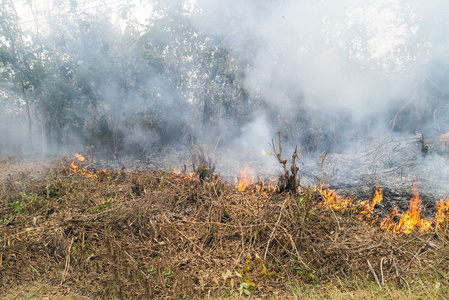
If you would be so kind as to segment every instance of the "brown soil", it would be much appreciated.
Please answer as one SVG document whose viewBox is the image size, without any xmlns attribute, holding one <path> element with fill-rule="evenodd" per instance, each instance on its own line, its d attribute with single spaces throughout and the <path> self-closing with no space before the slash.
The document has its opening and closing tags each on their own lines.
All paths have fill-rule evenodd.
<svg viewBox="0 0 449 300">
<path fill-rule="evenodd" d="M 43 163 L 4 160 L 0 161 L 3 175 L 0 188 L 0 296 L 25 283 L 43 281 L 64 291 L 59 295 L 71 295 L 75 292 L 99 298 L 171 299 L 219 297 L 246 293 L 262 298 L 271 297 L 276 293 L 288 297 L 290 285 L 296 282 L 337 284 L 357 278 L 404 286 L 413 285 L 416 276 L 423 273 L 446 278 L 449 271 L 448 230 L 423 234 L 397 235 L 380 231 L 361 222 L 351 212 L 336 214 L 317 204 L 321 194 L 304 189 L 298 195 L 271 193 L 238 192 L 236 188 L 217 179 L 211 182 L 201 182 L 197 179 L 160 171 L 132 171 L 120 170 L 101 172 L 90 171 L 91 177 L 70 171 L 71 160 L 57 160 L 48 168 Z M 80 168 L 90 165 L 86 162 L 81 164 Z"/>
<path fill-rule="evenodd" d="M 51 160 L 47 159 L 38 158 L 34 159 L 24 159 L 20 156 L 10 155 L 11 156 L 1 157 L 0 155 L 0 183 L 3 183 L 8 177 L 19 178 L 23 173 L 23 175 L 27 174 L 28 176 L 34 174 L 38 174 L 43 171 L 44 171 L 47 166 L 51 164 Z"/>
</svg>

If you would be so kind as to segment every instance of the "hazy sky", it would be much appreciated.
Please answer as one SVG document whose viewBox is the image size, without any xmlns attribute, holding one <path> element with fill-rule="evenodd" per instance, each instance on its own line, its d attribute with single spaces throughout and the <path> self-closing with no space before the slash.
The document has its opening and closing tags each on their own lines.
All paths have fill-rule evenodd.
<svg viewBox="0 0 449 300">
<path fill-rule="evenodd" d="M 53 0 L 31 0 L 27 1 L 23 0 L 13 1 L 13 2 L 18 13 L 21 17 L 24 26 L 29 29 L 35 29 L 35 21 L 34 16 L 36 16 L 40 27 L 44 26 L 49 18 L 57 16 L 62 10 L 67 11 L 70 9 L 70 1 L 62 0 L 63 1 Z M 127 6 L 131 3 L 133 6 L 131 13 L 132 17 L 136 18 L 143 21 L 151 16 L 152 12 L 151 1 L 129 0 L 79 0 L 77 8 L 79 12 L 93 12 L 105 9 L 118 16 L 121 12 L 123 7 Z M 27 2 L 32 3 L 31 7 Z"/>
<path fill-rule="evenodd" d="M 322 0 L 285 0 L 267 3 L 248 0 L 195 0 L 195 4 L 200 12 L 191 17 L 192 22 L 202 34 L 227 36 L 224 43 L 241 57 L 247 56 L 252 63 L 246 72 L 246 87 L 260 91 L 264 98 L 275 106 L 284 106 L 288 100 L 302 98 L 309 107 L 342 110 L 352 110 L 354 115 L 364 116 L 393 107 L 392 98 L 407 102 L 413 94 L 413 90 L 420 78 L 425 78 L 428 66 L 432 63 L 445 63 L 448 59 L 446 52 L 448 40 L 447 5 L 441 0 L 418 1 L 392 0 L 342 0 L 338 1 Z M 65 4 L 58 4 L 57 0 L 33 0 L 33 7 L 42 23 L 52 16 L 57 16 L 61 9 L 70 10 L 70 1 L 59 0 Z M 91 12 L 100 9 L 106 9 L 118 15 L 128 0 L 113 0 L 95 1 L 79 0 L 78 10 Z M 151 1 L 132 0 L 135 5 L 132 15 L 142 21 L 152 15 Z M 34 23 L 30 9 L 19 0 L 16 4 L 26 26 L 32 27 Z M 186 2 L 180 0 L 166 0 L 160 4 L 169 5 Z"/>
<path fill-rule="evenodd" d="M 338 0 L 189 0 L 195 7 L 188 19 L 202 37 L 216 40 L 241 62 L 244 75 L 243 86 L 265 101 L 271 112 L 290 111 L 294 114 L 298 107 L 304 108 L 308 115 L 314 115 L 314 123 L 323 115 L 323 123 L 341 113 L 345 116 L 349 113 L 356 124 L 375 119 L 380 125 L 386 122 L 377 116 L 391 112 L 395 112 L 417 94 L 421 93 L 417 99 L 416 107 L 420 110 L 430 97 L 426 96 L 425 84 L 428 78 L 444 80 L 445 71 L 449 65 L 449 7 L 444 0 Z M 21 15 L 24 25 L 31 29 L 35 26 L 30 8 L 23 3 L 31 2 L 42 33 L 48 19 L 70 10 L 70 0 L 12 0 Z M 77 11 L 93 13 L 99 10 L 118 16 L 131 1 L 135 6 L 130 15 L 142 21 L 153 15 L 152 0 L 79 0 Z M 268 124 L 264 124 L 263 114 L 259 114 L 260 118 L 249 118 L 248 124 L 242 129 L 242 134 L 265 142 L 273 137 Z M 185 4 L 186 0 L 159 0 L 158 5 L 164 6 L 176 20 L 180 3 Z M 389 131 L 392 126 L 384 124 L 384 130 Z M 446 92 L 445 83 L 438 87 Z"/>
</svg>

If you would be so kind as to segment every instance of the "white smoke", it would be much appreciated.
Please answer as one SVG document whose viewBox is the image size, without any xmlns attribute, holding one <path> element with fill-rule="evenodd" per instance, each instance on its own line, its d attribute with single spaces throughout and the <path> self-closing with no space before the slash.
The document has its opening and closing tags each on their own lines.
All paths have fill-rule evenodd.
<svg viewBox="0 0 449 300">
<path fill-rule="evenodd" d="M 199 1 L 200 12 L 195 19 L 198 27 L 206 33 L 226 36 L 226 44 L 243 57 L 251 57 L 253 62 L 246 71 L 246 86 L 253 90 L 258 90 L 264 98 L 276 107 L 298 104 L 286 101 L 299 96 L 312 109 L 324 108 L 333 111 L 352 111 L 353 115 L 364 116 L 387 110 L 394 106 L 394 101 L 406 101 L 413 95 L 416 85 L 425 80 L 427 66 L 433 62 L 447 63 L 447 25 L 441 27 L 447 17 L 443 1 L 432 1 L 428 2 L 395 0 L 367 1 L 348 0 L 344 1 L 272 1 L 267 4 L 261 4 L 257 1 L 224 0 L 219 2 Z"/>
</svg>

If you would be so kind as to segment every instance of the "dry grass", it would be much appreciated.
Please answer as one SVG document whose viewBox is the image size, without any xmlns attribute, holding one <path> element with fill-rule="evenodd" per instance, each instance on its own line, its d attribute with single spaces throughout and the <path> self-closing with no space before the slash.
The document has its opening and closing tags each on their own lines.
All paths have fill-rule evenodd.
<svg viewBox="0 0 449 300">
<path fill-rule="evenodd" d="M 0 187 L 0 296 L 25 283 L 42 281 L 51 286 L 59 286 L 65 295 L 75 292 L 100 298 L 165 299 L 219 298 L 237 297 L 241 292 L 255 298 L 331 298 L 342 299 L 374 296 L 394 298 L 423 292 L 422 297 L 432 299 L 434 287 L 438 286 L 441 295 L 447 296 L 449 260 L 447 231 L 422 234 L 398 235 L 383 232 L 375 228 L 368 227 L 351 214 L 336 215 L 316 204 L 320 196 L 304 189 L 299 195 L 238 192 L 235 188 L 220 181 L 205 182 L 160 171 L 142 172 L 115 171 L 101 172 L 95 179 L 70 172 L 70 162 L 62 160 L 55 163 L 43 173 L 17 173 L 4 179 Z"/>
<path fill-rule="evenodd" d="M 333 299 L 337 300 L 350 299 L 398 299 L 402 300 L 415 299 L 447 299 L 449 296 L 449 289 L 440 281 L 428 278 L 428 279 L 416 281 L 410 290 L 404 287 L 402 288 L 396 285 L 386 284 L 381 288 L 374 282 L 361 282 L 354 287 L 354 281 L 346 282 L 346 286 L 335 286 L 334 284 L 318 285 L 309 285 L 299 284 L 292 288 L 293 299 Z"/>
<path fill-rule="evenodd" d="M 76 291 L 72 291 L 70 288 L 58 286 L 51 286 L 47 284 L 37 281 L 29 284 L 25 284 L 9 290 L 5 295 L 4 299 L 9 300 L 30 299 L 53 300 L 87 300 L 88 297 L 79 295 Z M 68 295 L 63 295 L 63 293 L 66 294 Z"/>
</svg>

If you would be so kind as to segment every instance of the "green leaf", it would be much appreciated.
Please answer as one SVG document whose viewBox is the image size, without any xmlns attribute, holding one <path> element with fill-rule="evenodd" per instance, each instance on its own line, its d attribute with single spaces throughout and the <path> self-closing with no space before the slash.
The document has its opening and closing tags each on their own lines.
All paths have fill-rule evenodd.
<svg viewBox="0 0 449 300">
<path fill-rule="evenodd" d="M 242 287 L 247 289 L 248 288 L 252 285 L 248 284 L 250 283 L 245 282 L 241 283 Z"/>
<path fill-rule="evenodd" d="M 226 270 L 226 272 L 222 272 L 222 276 L 224 280 L 225 280 L 230 277 L 232 276 L 232 274 L 230 270 Z"/>
</svg>

